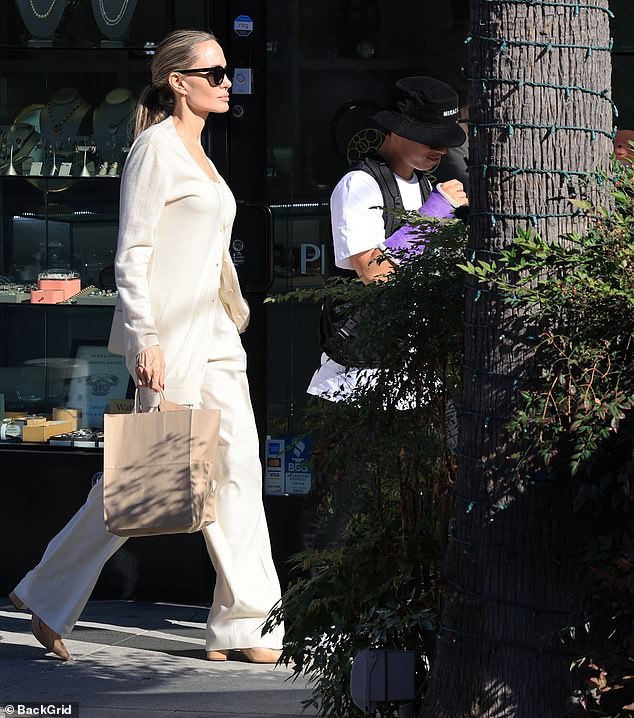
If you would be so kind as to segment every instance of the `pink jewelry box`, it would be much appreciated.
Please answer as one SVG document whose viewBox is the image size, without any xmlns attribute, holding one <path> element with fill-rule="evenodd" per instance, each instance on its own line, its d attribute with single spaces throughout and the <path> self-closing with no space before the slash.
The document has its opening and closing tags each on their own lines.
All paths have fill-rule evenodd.
<svg viewBox="0 0 634 718">
<path fill-rule="evenodd" d="M 36 290 L 31 290 L 31 296 L 30 301 L 31 303 L 50 304 L 55 304 L 62 301 L 66 298 L 65 293 L 63 289 L 38 289 Z"/>
<path fill-rule="evenodd" d="M 63 295 L 62 300 L 55 300 L 58 301 L 65 300 L 81 291 L 81 280 L 78 278 L 61 279 L 55 278 L 45 278 L 43 279 L 38 279 L 38 289 L 43 290 L 62 291 Z"/>
</svg>

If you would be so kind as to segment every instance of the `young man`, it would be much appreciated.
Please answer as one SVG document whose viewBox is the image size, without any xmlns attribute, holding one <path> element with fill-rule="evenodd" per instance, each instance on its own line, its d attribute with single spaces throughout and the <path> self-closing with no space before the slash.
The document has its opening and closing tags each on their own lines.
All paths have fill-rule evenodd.
<svg viewBox="0 0 634 718">
<path fill-rule="evenodd" d="M 387 133 L 377 153 L 361 160 L 339 181 L 332 194 L 330 203 L 335 265 L 341 269 L 352 270 L 366 284 L 393 271 L 398 259 L 408 252 L 421 251 L 420 244 L 410 244 L 412 237 L 407 227 L 399 227 L 391 209 L 419 210 L 420 214 L 440 218 L 451 217 L 455 209 L 468 203 L 462 183 L 455 178 L 432 187 L 425 174 L 434 170 L 449 147 L 457 147 L 465 142 L 466 136 L 459 124 L 458 96 L 448 85 L 432 78 L 419 76 L 401 79 L 396 84 L 396 98 L 389 108 L 378 112 L 373 118 Z M 357 368 L 354 349 L 354 320 L 338 321 L 336 309 L 327 304 L 322 316 L 322 364 L 315 373 L 307 390 L 311 394 L 334 401 L 345 400 L 355 388 L 361 371 L 368 377 L 371 370 Z"/>
</svg>

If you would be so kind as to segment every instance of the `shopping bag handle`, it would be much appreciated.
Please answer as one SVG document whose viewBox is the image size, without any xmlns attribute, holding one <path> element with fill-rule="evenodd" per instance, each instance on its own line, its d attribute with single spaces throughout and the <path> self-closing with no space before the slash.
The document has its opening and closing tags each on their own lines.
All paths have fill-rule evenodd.
<svg viewBox="0 0 634 718">
<path fill-rule="evenodd" d="M 133 413 L 144 413 L 140 400 L 139 388 L 138 385 L 135 389 L 135 395 L 134 400 Z M 158 393 L 159 393 L 162 401 L 166 400 L 163 389 L 160 389 Z M 160 403 L 157 409 L 160 410 Z"/>
</svg>

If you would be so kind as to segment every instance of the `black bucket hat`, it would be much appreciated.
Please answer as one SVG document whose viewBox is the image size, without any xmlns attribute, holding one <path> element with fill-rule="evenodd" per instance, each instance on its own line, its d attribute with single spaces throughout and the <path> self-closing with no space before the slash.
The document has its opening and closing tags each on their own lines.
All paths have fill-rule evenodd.
<svg viewBox="0 0 634 718">
<path fill-rule="evenodd" d="M 459 111 L 459 102 L 457 93 L 447 84 L 432 78 L 420 76 L 402 78 L 396 83 L 397 95 L 392 106 L 373 115 L 373 119 L 383 128 L 413 141 L 433 147 L 454 147 L 462 145 L 466 139 L 466 134 L 458 123 Z"/>
</svg>

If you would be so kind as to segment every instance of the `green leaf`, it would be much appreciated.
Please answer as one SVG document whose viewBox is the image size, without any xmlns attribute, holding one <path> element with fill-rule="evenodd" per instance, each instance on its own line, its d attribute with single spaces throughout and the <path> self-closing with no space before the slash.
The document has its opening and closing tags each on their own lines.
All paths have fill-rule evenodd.
<svg viewBox="0 0 634 718">
<path fill-rule="evenodd" d="M 572 199 L 568 199 L 569 203 L 576 207 L 584 210 L 588 210 L 592 209 L 592 204 L 589 200 Z"/>
</svg>

